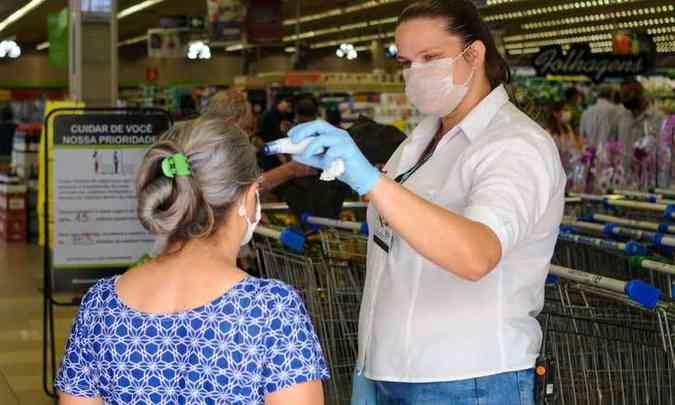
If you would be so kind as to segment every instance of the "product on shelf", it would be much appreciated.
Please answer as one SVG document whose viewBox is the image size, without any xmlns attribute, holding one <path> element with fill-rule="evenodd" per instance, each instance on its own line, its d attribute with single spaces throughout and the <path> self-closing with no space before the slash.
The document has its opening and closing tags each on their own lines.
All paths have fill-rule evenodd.
<svg viewBox="0 0 675 405">
<path fill-rule="evenodd" d="M 27 188 L 18 177 L 10 175 L 0 175 L 0 240 L 8 242 L 25 242 L 27 238 L 27 230 L 28 226 L 27 219 Z"/>
<path fill-rule="evenodd" d="M 19 177 L 27 179 L 37 177 L 38 156 L 40 137 L 42 127 L 41 124 L 22 124 L 17 127 L 15 134 L 13 143 L 12 160 L 11 164 L 14 171 Z"/>
<path fill-rule="evenodd" d="M 382 93 L 380 100 L 380 105 L 375 108 L 375 112 L 373 119 L 379 123 L 393 125 L 406 134 L 410 134 L 419 123 L 423 117 L 408 101 L 405 93 Z"/>
</svg>

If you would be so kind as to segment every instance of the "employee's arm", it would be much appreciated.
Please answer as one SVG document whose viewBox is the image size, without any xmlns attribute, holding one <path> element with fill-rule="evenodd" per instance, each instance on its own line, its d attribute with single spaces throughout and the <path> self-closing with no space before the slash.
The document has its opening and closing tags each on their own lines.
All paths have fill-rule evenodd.
<svg viewBox="0 0 675 405">
<path fill-rule="evenodd" d="M 501 245 L 495 233 L 484 224 L 470 220 L 424 200 L 383 175 L 368 196 L 378 212 L 400 238 L 405 240 L 418 253 L 448 271 L 464 279 L 475 281 L 479 280 L 495 268 L 501 257 Z"/>
<path fill-rule="evenodd" d="M 368 195 L 382 217 L 389 223 L 393 230 L 417 252 L 432 262 L 452 273 L 467 280 L 476 281 L 484 277 L 495 268 L 503 256 L 507 254 L 525 238 L 533 233 L 536 225 L 547 211 L 557 178 L 560 187 L 564 187 L 558 171 L 556 152 L 545 145 L 537 146 L 536 142 L 517 139 L 506 140 L 490 144 L 463 161 L 457 163 L 460 175 L 469 186 L 465 207 L 462 212 L 455 213 L 422 199 L 402 186 L 385 177 L 380 178 Z M 551 154 L 544 159 L 542 152 Z"/>
</svg>

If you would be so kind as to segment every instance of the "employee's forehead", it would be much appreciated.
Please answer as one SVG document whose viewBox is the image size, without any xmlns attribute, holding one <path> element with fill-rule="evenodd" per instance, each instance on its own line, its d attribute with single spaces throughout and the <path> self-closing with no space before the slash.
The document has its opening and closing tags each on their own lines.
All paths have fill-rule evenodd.
<svg viewBox="0 0 675 405">
<path fill-rule="evenodd" d="M 421 53 L 436 50 L 447 50 L 454 46 L 461 47 L 461 38 L 448 32 L 443 25 L 428 19 L 423 19 L 419 20 L 414 20 L 403 24 L 397 28 L 396 35 L 396 44 L 399 51 L 399 55 L 403 58 L 411 58 L 416 56 Z"/>
</svg>

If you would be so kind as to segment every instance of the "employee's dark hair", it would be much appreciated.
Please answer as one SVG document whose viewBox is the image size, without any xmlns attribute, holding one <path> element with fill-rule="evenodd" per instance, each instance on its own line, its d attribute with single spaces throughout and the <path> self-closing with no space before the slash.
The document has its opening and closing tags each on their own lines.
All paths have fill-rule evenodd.
<svg viewBox="0 0 675 405">
<path fill-rule="evenodd" d="M 482 41 L 486 48 L 485 63 L 487 77 L 492 87 L 495 88 L 502 84 L 508 84 L 511 78 L 510 69 L 505 59 L 499 52 L 493 37 L 487 25 L 481 18 L 475 5 L 470 0 L 428 0 L 416 2 L 406 8 L 399 17 L 398 25 L 417 18 L 447 18 L 447 32 L 463 37 L 464 45 L 468 46 L 475 41 Z"/>
</svg>

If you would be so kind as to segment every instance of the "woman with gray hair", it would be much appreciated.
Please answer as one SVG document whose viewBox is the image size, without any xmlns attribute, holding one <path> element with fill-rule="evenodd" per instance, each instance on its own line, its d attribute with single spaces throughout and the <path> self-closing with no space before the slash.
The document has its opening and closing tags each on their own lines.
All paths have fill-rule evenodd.
<svg viewBox="0 0 675 405">
<path fill-rule="evenodd" d="M 298 294 L 280 281 L 253 278 L 235 266 L 239 247 L 249 242 L 260 216 L 258 193 L 259 170 L 256 163 L 254 149 L 241 129 L 222 120 L 206 119 L 193 122 L 165 134 L 147 153 L 139 172 L 137 182 L 139 219 L 145 228 L 157 237 L 162 254 L 120 276 L 99 281 L 86 294 L 74 323 L 56 382 L 62 404 L 172 403 L 195 404 L 323 404 L 321 380 L 329 375 L 312 323 Z"/>
</svg>

